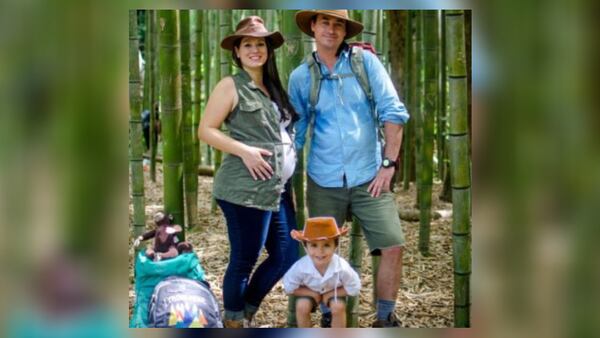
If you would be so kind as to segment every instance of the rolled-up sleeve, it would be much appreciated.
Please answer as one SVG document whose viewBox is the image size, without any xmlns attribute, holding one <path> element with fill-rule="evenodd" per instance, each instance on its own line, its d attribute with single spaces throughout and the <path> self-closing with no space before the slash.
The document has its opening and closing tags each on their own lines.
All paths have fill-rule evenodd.
<svg viewBox="0 0 600 338">
<path fill-rule="evenodd" d="M 342 274 L 342 281 L 344 288 L 349 296 L 356 296 L 360 293 L 361 283 L 360 278 L 356 271 L 348 265 L 348 269 L 345 269 Z"/>
<path fill-rule="evenodd" d="M 380 61 L 376 56 L 369 52 L 363 53 L 365 65 L 367 72 L 378 114 L 379 123 L 390 122 L 396 124 L 405 124 L 409 118 L 408 112 L 405 106 L 400 100 L 389 75 Z"/>
<path fill-rule="evenodd" d="M 282 281 L 286 294 L 291 294 L 300 286 L 301 282 L 300 275 L 300 271 L 298 271 L 298 264 L 296 263 L 287 271 L 282 280 Z"/>
<path fill-rule="evenodd" d="M 302 74 L 304 65 L 301 65 L 300 67 L 293 71 L 290 77 L 288 85 L 288 92 L 291 103 L 297 113 L 299 118 L 294 125 L 295 131 L 295 147 L 297 152 L 303 148 L 306 138 L 306 133 L 309 122 L 308 112 L 306 108 L 306 98 L 303 96 L 302 89 L 306 84 L 302 78 Z"/>
</svg>

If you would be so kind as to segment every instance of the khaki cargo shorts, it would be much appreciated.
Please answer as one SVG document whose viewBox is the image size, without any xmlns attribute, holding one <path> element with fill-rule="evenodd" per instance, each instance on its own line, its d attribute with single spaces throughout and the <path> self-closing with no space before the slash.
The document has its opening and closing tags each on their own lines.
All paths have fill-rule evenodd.
<svg viewBox="0 0 600 338">
<path fill-rule="evenodd" d="M 367 190 L 370 182 L 351 188 L 344 187 L 340 188 L 327 188 L 319 186 L 307 174 L 307 200 L 309 217 L 331 216 L 335 218 L 339 227 L 343 225 L 349 213 L 356 217 L 360 224 L 372 255 L 380 255 L 380 249 L 404 245 L 405 240 L 393 192 L 386 192 L 374 199 Z"/>
</svg>

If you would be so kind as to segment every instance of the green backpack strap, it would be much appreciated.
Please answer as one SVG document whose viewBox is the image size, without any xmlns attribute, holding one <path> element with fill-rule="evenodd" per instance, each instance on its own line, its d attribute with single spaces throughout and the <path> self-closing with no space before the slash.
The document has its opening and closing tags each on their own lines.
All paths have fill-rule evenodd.
<svg viewBox="0 0 600 338">
<path fill-rule="evenodd" d="M 316 108 L 319 98 L 320 89 L 321 83 L 323 76 L 321 72 L 319 64 L 315 60 L 314 52 L 307 55 L 304 61 L 306 62 L 309 70 L 310 78 L 310 85 L 309 100 L 311 119 L 313 119 Z"/>
<path fill-rule="evenodd" d="M 356 46 L 352 46 L 351 49 L 350 65 L 352 71 L 356 77 L 361 87 L 365 93 L 369 102 L 371 114 L 375 123 L 379 140 L 382 146 L 385 144 L 385 140 L 382 126 L 379 121 L 375 102 L 369 81 L 368 76 L 364 62 L 364 58 L 363 54 L 364 52 L 363 48 Z"/>
</svg>

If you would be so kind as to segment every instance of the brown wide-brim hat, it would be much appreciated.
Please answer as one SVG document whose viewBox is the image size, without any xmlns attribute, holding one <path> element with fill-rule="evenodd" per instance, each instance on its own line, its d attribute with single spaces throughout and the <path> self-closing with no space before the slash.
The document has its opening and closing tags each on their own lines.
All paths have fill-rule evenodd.
<svg viewBox="0 0 600 338">
<path fill-rule="evenodd" d="M 345 20 L 346 22 L 346 33 L 345 40 L 355 36 L 360 33 L 361 33 L 364 27 L 361 23 L 350 19 L 347 10 L 303 10 L 296 13 L 295 17 L 297 25 L 303 32 L 312 37 L 314 37 L 314 34 L 311 29 L 311 22 L 312 18 L 319 14 L 326 15 Z"/>
<path fill-rule="evenodd" d="M 312 241 L 332 239 L 336 238 L 345 234 L 349 231 L 347 227 L 338 228 L 335 218 L 331 217 L 314 217 L 306 220 L 306 224 L 302 232 L 297 230 L 291 230 L 291 237 L 298 241 Z"/>
<path fill-rule="evenodd" d="M 250 16 L 241 20 L 237 25 L 235 33 L 224 38 L 221 42 L 221 47 L 228 50 L 232 50 L 236 41 L 244 37 L 256 37 L 269 39 L 271 44 L 274 49 L 280 47 L 284 42 L 283 36 L 278 32 L 269 32 L 264 25 L 264 21 L 258 16 Z"/>
</svg>

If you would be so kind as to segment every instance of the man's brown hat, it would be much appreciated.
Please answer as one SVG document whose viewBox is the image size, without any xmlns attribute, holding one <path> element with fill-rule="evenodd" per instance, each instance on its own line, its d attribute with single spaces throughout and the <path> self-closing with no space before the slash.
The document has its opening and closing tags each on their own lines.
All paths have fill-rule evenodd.
<svg viewBox="0 0 600 338">
<path fill-rule="evenodd" d="M 346 34 L 345 39 L 351 38 L 358 34 L 362 32 L 364 26 L 359 22 L 355 21 L 349 18 L 347 10 L 303 10 L 296 13 L 295 17 L 297 25 L 303 32 L 312 37 L 314 37 L 314 34 L 311 29 L 311 19 L 319 14 L 326 15 L 345 20 L 346 22 Z"/>
<path fill-rule="evenodd" d="M 299 241 L 315 241 L 320 240 L 333 239 L 345 234 L 349 231 L 347 227 L 338 228 L 335 218 L 331 217 L 314 217 L 306 220 L 306 223 L 303 231 L 301 232 L 297 230 L 292 230 L 291 233 L 292 238 Z"/>
<path fill-rule="evenodd" d="M 228 50 L 233 50 L 236 40 L 246 37 L 262 37 L 270 40 L 274 49 L 279 47 L 283 44 L 284 40 L 283 36 L 278 32 L 270 32 L 265 28 L 263 19 L 258 16 L 250 16 L 241 20 L 237 25 L 235 33 L 224 38 L 221 43 L 221 47 Z"/>
</svg>

